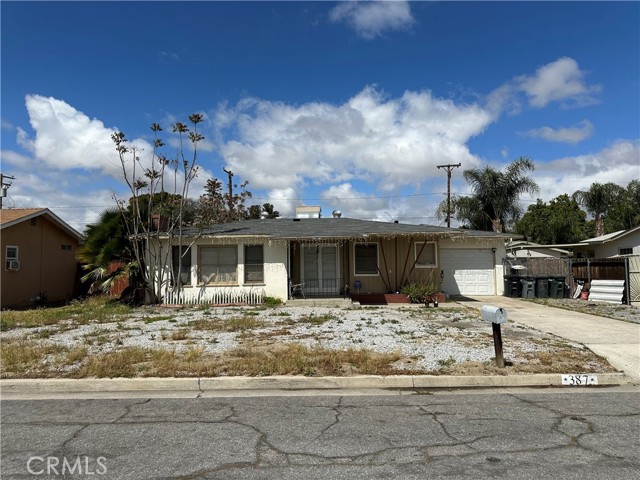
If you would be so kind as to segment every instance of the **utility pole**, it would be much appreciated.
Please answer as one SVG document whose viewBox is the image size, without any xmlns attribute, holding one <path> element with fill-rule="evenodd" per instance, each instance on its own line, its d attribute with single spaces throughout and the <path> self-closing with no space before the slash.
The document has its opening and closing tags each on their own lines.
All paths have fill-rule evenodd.
<svg viewBox="0 0 640 480">
<path fill-rule="evenodd" d="M 451 207 L 450 202 L 451 204 L 451 192 L 450 188 L 451 178 L 451 173 L 453 168 L 457 168 L 461 166 L 461 162 L 457 164 L 437 165 L 438 169 L 442 168 L 446 169 L 447 173 L 447 227 L 450 228 Z"/>
<path fill-rule="evenodd" d="M 0 201 L 0 209 L 2 209 L 3 202 L 3 198 L 7 196 L 7 192 L 8 188 L 13 184 L 10 182 L 5 182 L 5 179 L 15 180 L 15 177 L 11 176 L 3 175 L 5 174 L 0 173 L 0 186 L 1 190 Z"/>
<path fill-rule="evenodd" d="M 229 211 L 231 212 L 233 208 L 233 186 L 232 182 L 233 172 L 224 168 L 223 167 L 223 171 L 228 174 L 228 191 L 229 189 L 228 197 Z"/>
</svg>

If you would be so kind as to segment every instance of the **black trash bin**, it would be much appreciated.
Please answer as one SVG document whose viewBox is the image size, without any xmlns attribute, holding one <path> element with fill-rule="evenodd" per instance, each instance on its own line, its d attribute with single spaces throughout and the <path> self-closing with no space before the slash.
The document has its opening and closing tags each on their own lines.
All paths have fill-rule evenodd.
<svg viewBox="0 0 640 480">
<path fill-rule="evenodd" d="M 504 275 L 504 295 L 508 297 L 516 298 L 520 296 L 521 287 L 520 286 L 520 277 L 516 275 Z"/>
<path fill-rule="evenodd" d="M 549 278 L 548 283 L 549 281 L 549 297 L 552 298 L 558 298 L 558 287 L 559 285 L 557 279 L 553 278 Z"/>
<path fill-rule="evenodd" d="M 567 288 L 565 284 L 565 277 L 563 276 L 558 276 L 553 278 L 558 282 L 558 287 L 557 294 L 556 298 L 565 298 L 565 296 Z"/>
<path fill-rule="evenodd" d="M 537 277 L 536 280 L 536 290 L 535 294 L 537 298 L 549 298 L 549 277 Z"/>
</svg>

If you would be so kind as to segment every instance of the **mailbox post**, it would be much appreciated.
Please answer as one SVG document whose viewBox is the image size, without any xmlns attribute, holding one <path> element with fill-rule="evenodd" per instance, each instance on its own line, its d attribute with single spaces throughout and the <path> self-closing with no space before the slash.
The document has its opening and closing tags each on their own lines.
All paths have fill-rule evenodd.
<svg viewBox="0 0 640 480">
<path fill-rule="evenodd" d="M 507 321 L 507 313 L 504 308 L 487 305 L 483 305 L 481 308 L 482 317 L 484 321 L 490 321 L 492 325 L 495 353 L 496 365 L 500 368 L 504 368 L 505 366 L 502 343 L 501 330 L 501 324 L 506 323 Z"/>
</svg>

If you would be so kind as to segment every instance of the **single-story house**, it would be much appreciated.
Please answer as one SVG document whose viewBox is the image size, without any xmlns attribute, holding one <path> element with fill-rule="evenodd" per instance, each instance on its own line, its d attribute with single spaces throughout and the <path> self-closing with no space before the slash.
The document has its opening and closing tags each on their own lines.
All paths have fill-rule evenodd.
<svg viewBox="0 0 640 480">
<path fill-rule="evenodd" d="M 35 208 L 31 209 L 0 209 L 1 246 L 3 259 L 3 267 L 1 271 L 1 288 L 0 307 L 9 308 L 30 306 L 44 301 L 53 302 L 71 300 L 76 293 L 78 274 L 78 263 L 76 259 L 76 251 L 82 239 L 82 235 L 76 231 L 47 208 Z"/>
<path fill-rule="evenodd" d="M 619 231 L 588 239 L 576 243 L 570 244 L 546 245 L 547 248 L 557 248 L 571 250 L 574 258 L 605 258 L 626 255 L 640 255 L 640 225 L 631 229 Z"/>
<path fill-rule="evenodd" d="M 578 258 L 603 258 L 624 255 L 640 254 L 640 226 L 631 229 L 623 230 L 582 241 L 580 245 L 573 247 L 574 255 Z"/>
<path fill-rule="evenodd" d="M 440 286 L 442 291 L 450 295 L 501 295 L 503 290 L 503 260 L 506 255 L 505 244 L 513 235 L 434 226 L 335 218 L 297 218 L 257 219 L 217 225 L 203 231 L 193 229 L 184 231 L 182 245 L 166 236 L 161 240 L 166 246 L 171 243 L 172 253 L 164 264 L 151 267 L 157 272 L 164 268 L 165 278 L 172 278 L 172 271 L 178 272 L 183 288 L 181 295 L 172 294 L 171 280 L 165 285 L 165 303 L 221 301 L 226 298 L 239 300 L 255 293 L 287 300 L 294 294 L 306 297 L 335 297 L 359 294 L 378 294 L 399 292 L 404 285 L 411 283 L 432 283 Z"/>
</svg>

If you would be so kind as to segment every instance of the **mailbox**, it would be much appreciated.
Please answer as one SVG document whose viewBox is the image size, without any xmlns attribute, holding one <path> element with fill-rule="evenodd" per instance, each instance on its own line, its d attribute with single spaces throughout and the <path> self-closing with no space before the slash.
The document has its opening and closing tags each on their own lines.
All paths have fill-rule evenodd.
<svg viewBox="0 0 640 480">
<path fill-rule="evenodd" d="M 495 324 L 503 324 L 507 322 L 507 312 L 504 308 L 487 305 L 483 305 L 481 308 L 481 312 L 483 320 L 491 322 Z"/>
</svg>

